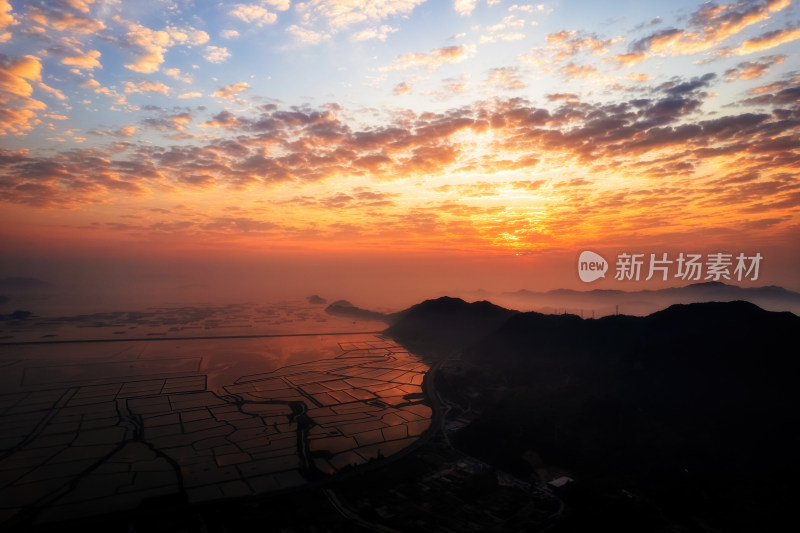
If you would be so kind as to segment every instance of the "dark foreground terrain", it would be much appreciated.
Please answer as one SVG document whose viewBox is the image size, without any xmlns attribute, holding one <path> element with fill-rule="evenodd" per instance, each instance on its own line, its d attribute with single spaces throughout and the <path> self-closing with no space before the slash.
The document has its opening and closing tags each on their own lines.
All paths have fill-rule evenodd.
<svg viewBox="0 0 800 533">
<path fill-rule="evenodd" d="M 800 390 L 797 386 L 800 366 L 796 353 L 800 318 L 790 313 L 767 312 L 747 302 L 677 305 L 645 317 L 610 316 L 595 320 L 576 316 L 515 312 L 484 301 L 471 303 L 454 298 L 439 298 L 384 317 L 391 325 L 385 334 L 425 359 L 431 368 L 423 382 L 424 402 L 432 408 L 431 425 L 416 445 L 392 458 L 341 471 L 326 481 L 260 495 L 196 503 L 175 495 L 147 499 L 135 510 L 15 529 L 46 532 L 69 528 L 85 531 L 497 531 L 741 532 L 776 530 L 791 513 L 797 496 Z"/>
<path fill-rule="evenodd" d="M 791 514 L 798 491 L 800 429 L 798 412 L 800 364 L 796 350 L 800 318 L 790 313 L 767 312 L 747 302 L 677 305 L 645 317 L 615 316 L 587 321 L 576 316 L 512 312 L 485 302 L 467 303 L 458 299 L 442 298 L 411 307 L 388 331 L 396 340 L 439 362 L 435 378 L 438 392 L 451 406 L 447 417 L 464 427 L 450 437 L 458 448 L 537 484 L 565 476 L 575 480 L 556 490 L 567 506 L 552 531 L 587 531 L 596 529 L 616 531 L 770 531 Z"/>
</svg>

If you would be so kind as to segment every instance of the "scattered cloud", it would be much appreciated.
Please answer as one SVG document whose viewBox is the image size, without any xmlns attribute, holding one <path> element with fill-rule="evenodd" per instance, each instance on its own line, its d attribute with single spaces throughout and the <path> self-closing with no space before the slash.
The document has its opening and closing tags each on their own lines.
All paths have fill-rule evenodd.
<svg viewBox="0 0 800 533">
<path fill-rule="evenodd" d="M 490 69 L 489 74 L 484 84 L 493 86 L 502 90 L 519 90 L 527 87 L 527 84 L 522 81 L 518 67 L 503 67 Z"/>
<path fill-rule="evenodd" d="M 571 79 L 582 78 L 590 78 L 598 74 L 598 69 L 591 65 L 578 65 L 574 63 L 569 63 L 559 69 L 559 72 L 566 77 Z"/>
<path fill-rule="evenodd" d="M 192 122 L 193 118 L 190 112 L 181 112 L 183 113 L 166 114 L 153 118 L 143 119 L 142 124 L 150 128 L 165 132 L 184 131 L 188 125 Z"/>
<path fill-rule="evenodd" d="M 551 72 L 556 65 L 569 60 L 574 64 L 575 58 L 585 52 L 595 56 L 607 55 L 610 47 L 622 41 L 621 37 L 604 39 L 595 34 L 570 30 L 564 30 L 546 35 L 547 46 L 531 48 L 528 54 L 520 57 L 521 60 L 535 65 L 545 72 Z M 621 62 L 626 58 L 619 57 L 616 61 Z M 611 61 L 615 59 L 606 58 L 602 61 Z"/>
<path fill-rule="evenodd" d="M 265 0 L 264 3 L 273 7 L 279 11 L 285 11 L 289 9 L 291 4 L 290 0 Z"/>
<path fill-rule="evenodd" d="M 239 82 L 241 83 L 232 84 L 221 88 L 213 93 L 212 94 L 213 97 L 227 99 L 235 99 L 241 93 L 246 90 L 250 87 L 248 83 L 244 82 Z"/>
<path fill-rule="evenodd" d="M 118 93 L 114 90 L 108 87 L 101 85 L 96 79 L 90 78 L 81 83 L 81 87 L 92 90 L 94 93 L 102 95 L 111 99 L 115 103 L 119 105 L 125 105 L 127 102 L 125 96 Z"/>
<path fill-rule="evenodd" d="M 207 43 L 211 37 L 204 31 L 189 27 L 181 28 L 168 26 L 166 30 L 174 44 L 178 44 L 198 46 Z"/>
<path fill-rule="evenodd" d="M 131 125 L 127 126 L 124 126 L 112 131 L 108 130 L 100 130 L 98 129 L 89 131 L 88 133 L 93 135 L 102 136 L 110 136 L 122 138 L 129 138 L 133 137 L 138 129 L 136 125 Z"/>
<path fill-rule="evenodd" d="M 296 5 L 297 11 L 304 21 L 303 27 L 307 27 L 320 20 L 335 33 L 358 23 L 382 21 L 394 16 L 408 15 L 418 5 L 426 0 L 372 0 L 368 2 L 353 2 L 349 0 L 313 0 Z"/>
<path fill-rule="evenodd" d="M 295 25 L 292 25 L 287 28 L 287 32 L 294 36 L 298 41 L 304 44 L 316 44 L 331 37 L 328 35 Z"/>
<path fill-rule="evenodd" d="M 61 0 L 72 8 L 84 13 L 89 13 L 90 9 L 90 5 L 94 4 L 96 0 Z"/>
<path fill-rule="evenodd" d="M 401 82 L 396 85 L 393 90 L 393 94 L 400 96 L 410 94 L 412 91 L 412 87 L 409 83 L 405 82 Z"/>
<path fill-rule="evenodd" d="M 525 20 L 518 18 L 512 14 L 504 18 L 502 22 L 485 27 L 486 33 L 480 36 L 480 43 L 487 43 L 501 41 L 508 41 L 521 40 L 525 38 L 525 34 L 521 31 L 526 25 Z"/>
<path fill-rule="evenodd" d="M 452 83 L 447 83 L 443 86 L 444 90 L 450 93 L 455 94 L 459 94 L 464 93 L 467 89 L 467 84 L 463 82 L 450 82 Z"/>
<path fill-rule="evenodd" d="M 0 29 L 5 28 L 18 24 L 18 22 L 11 12 L 13 8 L 8 0 L 0 0 Z"/>
<path fill-rule="evenodd" d="M 226 61 L 231 55 L 225 47 L 219 47 L 210 45 L 205 48 L 204 58 L 208 61 L 212 63 L 221 63 Z"/>
<path fill-rule="evenodd" d="M 454 0 L 454 8 L 456 12 L 460 15 L 465 16 L 470 15 L 475 8 L 478 0 Z"/>
<path fill-rule="evenodd" d="M 236 4 L 230 12 L 230 15 L 244 22 L 258 26 L 262 26 L 272 24 L 277 21 L 277 15 L 269 11 L 261 5 L 255 4 Z"/>
<path fill-rule="evenodd" d="M 757 37 L 745 41 L 733 51 L 736 55 L 743 55 L 759 52 L 770 49 L 795 40 L 800 39 L 800 26 L 795 25 L 779 30 L 767 32 Z"/>
<path fill-rule="evenodd" d="M 126 37 L 127 44 L 137 49 L 133 62 L 125 65 L 127 69 L 142 73 L 152 73 L 158 71 L 161 65 L 164 61 L 164 54 L 170 44 L 171 40 L 168 33 L 164 31 L 155 31 L 135 23 L 130 23 Z"/>
<path fill-rule="evenodd" d="M 131 82 L 129 81 L 124 83 L 125 87 L 124 91 L 126 94 L 155 92 L 168 95 L 171 89 L 166 85 L 159 82 L 147 81 Z"/>
<path fill-rule="evenodd" d="M 49 86 L 40 80 L 36 86 L 49 94 L 57 99 L 62 101 L 67 99 L 63 92 L 60 90 Z"/>
<path fill-rule="evenodd" d="M 164 70 L 165 74 L 177 80 L 181 81 L 185 83 L 192 83 L 194 78 L 190 74 L 184 73 L 178 68 L 168 68 Z"/>
<path fill-rule="evenodd" d="M 397 57 L 392 65 L 380 69 L 384 71 L 389 70 L 402 70 L 414 67 L 424 67 L 431 71 L 436 69 L 445 64 L 461 62 L 475 54 L 477 48 L 473 45 L 461 45 L 459 46 L 450 46 L 436 49 L 428 53 L 411 53 L 403 55 Z"/>
<path fill-rule="evenodd" d="M 100 20 L 81 15 L 77 15 L 69 11 L 57 9 L 42 9 L 31 6 L 26 11 L 26 20 L 36 23 L 44 27 L 48 27 L 58 32 L 62 32 L 79 35 L 86 35 L 95 34 L 101 30 L 105 29 L 106 25 Z"/>
<path fill-rule="evenodd" d="M 738 80 L 748 80 L 760 77 L 767 73 L 770 67 L 777 64 L 783 63 L 786 58 L 786 55 L 773 55 L 769 56 L 765 56 L 756 61 L 749 61 L 740 63 L 734 68 L 725 70 L 726 81 L 730 82 Z"/>
<path fill-rule="evenodd" d="M 128 22 L 126 35 L 124 41 L 128 46 L 135 49 L 134 61 L 124 66 L 134 71 L 142 73 L 150 73 L 157 72 L 165 60 L 164 55 L 169 48 L 176 45 L 197 46 L 208 42 L 210 36 L 204 31 L 195 29 L 191 27 L 181 28 L 168 26 L 163 30 L 153 30 L 137 23 Z"/>
<path fill-rule="evenodd" d="M 397 31 L 397 28 L 394 28 L 387 25 L 383 25 L 378 28 L 372 28 L 361 31 L 353 35 L 353 40 L 360 41 L 376 39 L 381 41 L 385 41 L 389 34 Z"/>
<path fill-rule="evenodd" d="M 86 69 L 103 68 L 99 60 L 101 53 L 97 50 L 91 50 L 83 54 L 65 57 L 61 60 L 63 64 L 76 67 L 79 69 Z"/>
<path fill-rule="evenodd" d="M 552 102 L 557 101 L 562 101 L 570 103 L 576 103 L 580 101 L 578 95 L 574 93 L 552 93 L 546 95 L 547 100 Z"/>
<path fill-rule="evenodd" d="M 639 73 L 629 72 L 625 78 L 637 82 L 646 82 L 652 80 L 652 76 L 643 73 Z"/>
<path fill-rule="evenodd" d="M 611 62 L 615 62 L 622 66 L 632 66 L 638 64 L 647 59 L 647 55 L 643 52 L 629 52 L 631 53 L 619 54 L 615 55 L 610 58 L 606 58 L 602 61 Z"/>
<path fill-rule="evenodd" d="M 441 239 L 449 231 L 496 239 L 499 233 L 518 236 L 590 229 L 582 219 L 619 233 L 644 224 L 635 213 L 614 229 L 608 222 L 608 208 L 646 209 L 652 224 L 666 226 L 672 213 L 685 222 L 682 205 L 732 221 L 746 213 L 770 213 L 750 220 L 764 228 L 784 227 L 800 197 L 794 170 L 800 162 L 796 149 L 800 94 L 798 75 L 787 66 L 791 53 L 738 58 L 800 39 L 798 25 L 775 22 L 789 4 L 787 0 L 748 0 L 721 5 L 705 3 L 672 28 L 657 18 L 636 28 L 635 39 L 626 46 L 622 37 L 567 29 L 549 34 L 525 57 L 492 55 L 501 45 L 478 49 L 476 44 L 416 49 L 428 51 L 396 55 L 393 62 L 379 66 L 401 31 L 418 0 L 310 0 L 292 9 L 289 0 L 245 0 L 221 6 L 221 25 L 204 26 L 221 39 L 244 39 L 271 24 L 276 38 L 315 45 L 336 38 L 336 47 L 371 40 L 375 46 L 355 45 L 391 93 L 399 106 L 412 106 L 417 98 L 433 101 L 431 109 L 344 108 L 334 102 L 324 106 L 276 104 L 279 95 L 224 75 L 224 67 L 203 66 L 200 56 L 215 64 L 231 59 L 231 52 L 201 29 L 174 23 L 190 17 L 169 17 L 156 29 L 121 18 L 110 3 L 79 0 L 34 3 L 15 12 L 9 0 L 0 0 L 0 41 L 31 54 L 0 55 L 0 135 L 22 135 L 68 143 L 65 150 L 0 150 L 0 202 L 65 207 L 201 191 L 271 190 L 261 205 L 280 205 L 290 224 L 265 215 L 218 213 L 142 229 L 166 232 L 172 229 L 220 234 L 284 234 L 306 223 L 308 206 L 346 214 L 315 221 L 315 235 L 378 235 L 360 217 L 380 218 L 397 235 L 407 232 Z M 494 22 L 457 19 L 463 28 L 450 28 L 442 37 L 464 29 L 473 43 L 521 40 L 533 22 L 517 18 L 548 10 L 543 4 L 496 7 Z M 668 61 L 633 71 L 629 68 L 653 58 L 703 53 L 718 62 L 717 75 L 677 76 Z M 466 17 L 495 2 L 454 1 L 452 9 Z M 458 68 L 438 79 L 429 72 L 474 58 L 478 71 Z M 139 74 L 114 79 L 119 51 L 128 55 L 120 64 Z M 79 107 L 96 126 L 70 122 Z M 98 143 L 96 147 L 70 150 L 84 135 Z M 447 98 L 470 91 L 475 98 L 455 97 L 460 107 L 447 108 Z M 339 187 L 341 177 L 373 188 Z M 161 95 L 193 102 L 165 104 Z M 600 69 L 619 68 L 613 80 Z M 611 191 L 606 176 L 621 178 Z M 758 79 L 741 87 L 724 85 Z M 541 88 L 532 85 L 551 73 Z M 519 58 L 538 66 L 513 64 Z M 403 197 L 383 190 L 403 190 Z M 717 90 L 723 97 L 709 101 Z"/>
<path fill-rule="evenodd" d="M 622 39 L 602 39 L 594 34 L 586 34 L 581 32 L 562 30 L 563 31 L 547 35 L 546 39 L 550 46 L 551 57 L 558 62 L 562 62 L 571 58 L 584 51 L 588 51 L 593 55 L 599 56 L 608 53 L 608 48 Z"/>
<path fill-rule="evenodd" d="M 699 53 L 710 49 L 721 44 L 750 26 L 766 21 L 771 15 L 784 9 L 790 5 L 790 0 L 759 0 L 723 5 L 707 2 L 690 16 L 686 29 L 670 28 L 658 31 L 633 43 L 633 52 L 670 56 Z M 757 44 L 753 44 L 751 51 L 764 50 Z M 764 44 L 772 39 L 765 38 Z"/>
<path fill-rule="evenodd" d="M 0 134 L 21 134 L 38 124 L 37 112 L 47 108 L 44 103 L 31 97 L 34 88 L 33 84 L 41 81 L 41 73 L 42 65 L 38 57 L 29 55 L 10 60 L 0 54 Z"/>
</svg>

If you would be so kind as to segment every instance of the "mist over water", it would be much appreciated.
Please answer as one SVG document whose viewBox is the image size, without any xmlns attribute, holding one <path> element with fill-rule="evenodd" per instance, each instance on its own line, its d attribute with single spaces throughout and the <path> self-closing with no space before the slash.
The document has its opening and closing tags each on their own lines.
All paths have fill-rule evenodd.
<svg viewBox="0 0 800 533">
<path fill-rule="evenodd" d="M 82 313 L 141 310 L 159 307 L 206 306 L 300 300 L 317 293 L 330 303 L 343 298 L 360 307 L 387 312 L 399 311 L 421 301 L 446 295 L 470 300 L 487 299 L 504 306 L 526 311 L 569 313 L 600 316 L 613 313 L 646 314 L 682 300 L 648 295 L 641 301 L 587 298 L 554 294 L 544 297 L 531 298 L 514 294 L 521 290 L 543 293 L 557 289 L 580 291 L 650 291 L 696 283 L 674 279 L 624 282 L 614 280 L 613 269 L 604 278 L 591 283 L 580 282 L 576 269 L 578 252 L 552 252 L 545 255 L 504 255 L 363 253 L 315 254 L 257 254 L 248 256 L 220 253 L 176 253 L 160 257 L 134 253 L 114 256 L 79 253 L 71 254 L 61 250 L 52 254 L 6 255 L 0 269 L 0 315 L 24 309 L 43 316 L 72 315 Z M 765 248 L 761 276 L 757 281 L 725 282 L 747 287 L 774 285 L 797 291 L 800 287 L 797 270 L 791 268 L 793 255 L 781 260 L 777 252 Z"/>
</svg>

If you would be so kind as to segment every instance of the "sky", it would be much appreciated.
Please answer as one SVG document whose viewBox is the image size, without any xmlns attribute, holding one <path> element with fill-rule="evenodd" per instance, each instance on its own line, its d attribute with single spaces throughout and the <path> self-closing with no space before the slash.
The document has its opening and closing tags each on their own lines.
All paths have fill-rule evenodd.
<svg viewBox="0 0 800 533">
<path fill-rule="evenodd" d="M 800 291 L 800 9 L 790 0 L 746 0 L 732 3 L 563 1 L 531 3 L 497 0 L 340 0 L 223 2 L 87 0 L 0 1 L 0 278 L 35 277 L 72 295 L 63 301 L 81 308 L 322 293 L 355 301 L 404 303 L 461 290 L 635 289 L 685 285 L 690 281 L 676 275 L 679 254 L 730 254 L 729 278 L 700 278 L 756 286 L 772 284 Z M 613 276 L 621 253 L 672 260 L 670 273 L 647 280 Z M 590 283 L 579 280 L 577 258 L 588 249 L 609 261 L 609 274 Z M 762 257 L 758 277 L 734 278 L 737 255 Z"/>
</svg>

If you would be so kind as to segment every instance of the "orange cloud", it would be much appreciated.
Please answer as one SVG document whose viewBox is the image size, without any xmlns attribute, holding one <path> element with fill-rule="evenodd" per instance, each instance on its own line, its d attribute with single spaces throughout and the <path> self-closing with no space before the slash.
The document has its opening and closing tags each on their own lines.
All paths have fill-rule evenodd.
<svg viewBox="0 0 800 533">
<path fill-rule="evenodd" d="M 752 93 L 766 109 L 717 108 L 715 115 L 700 113 L 717 78 L 713 74 L 695 78 L 676 78 L 615 100 L 605 93 L 594 102 L 573 93 L 551 93 L 540 107 L 523 98 L 496 98 L 438 112 L 398 113 L 366 127 L 334 104 L 320 108 L 300 106 L 283 109 L 268 103 L 243 111 L 175 113 L 156 109 L 137 125 L 151 135 L 154 130 L 173 135 L 195 122 L 218 129 L 192 143 L 154 144 L 119 142 L 125 149 L 37 154 L 0 151 L 0 201 L 30 205 L 77 206 L 100 202 L 125 204 L 152 195 L 165 205 L 183 203 L 190 197 L 203 212 L 146 230 L 164 232 L 175 229 L 204 242 L 210 235 L 234 238 L 248 233 L 265 236 L 259 245 L 316 240 L 341 244 L 386 240 L 464 247 L 524 250 L 553 245 L 566 246 L 598 237 L 622 239 L 635 233 L 641 238 L 690 233 L 698 218 L 759 236 L 797 222 L 796 123 L 797 88 L 788 82 Z M 235 98 L 249 88 L 245 83 L 219 88 L 216 98 Z M 230 198 L 242 211 L 222 210 L 218 198 Z M 138 135 L 137 129 L 120 129 L 104 135 Z M 36 91 L 36 80 L 21 79 Z M 87 88 L 100 88 L 95 80 Z"/>
<path fill-rule="evenodd" d="M 588 78 L 598 74 L 598 70 L 591 65 L 577 65 L 573 63 L 569 63 L 561 68 L 560 72 L 565 76 L 572 79 L 579 78 Z"/>
<path fill-rule="evenodd" d="M 212 96 L 219 98 L 230 99 L 234 99 L 242 92 L 246 90 L 250 87 L 248 83 L 244 82 L 239 82 L 241 83 L 232 84 L 221 88 L 213 93 L 212 92 Z"/>
<path fill-rule="evenodd" d="M 95 0 L 63 0 L 66 4 L 75 9 L 84 13 L 89 13 L 90 9 L 89 5 L 94 4 Z"/>
<path fill-rule="evenodd" d="M 209 37 L 207 33 L 190 27 L 186 28 L 168 27 L 164 30 L 154 30 L 131 22 L 126 25 L 128 29 L 125 39 L 125 44 L 138 50 L 134 54 L 134 62 L 127 64 L 126 68 L 143 73 L 150 73 L 157 72 L 164 61 L 164 55 L 169 47 L 177 45 L 201 45 L 208 41 Z"/>
<path fill-rule="evenodd" d="M 111 136 L 123 138 L 130 138 L 134 136 L 138 128 L 134 125 L 127 125 L 129 126 L 124 126 L 112 131 L 108 130 L 99 130 L 95 129 L 88 132 L 93 135 L 104 136 Z"/>
<path fill-rule="evenodd" d="M 35 7 L 30 7 L 25 15 L 32 21 L 43 26 L 49 27 L 57 31 L 83 35 L 94 34 L 107 27 L 102 21 L 64 11 L 56 10 L 52 10 L 44 11 Z"/>
<path fill-rule="evenodd" d="M 49 86 L 41 81 L 37 84 L 38 88 L 39 88 L 47 92 L 59 100 L 66 100 L 66 96 L 59 90 Z"/>
<path fill-rule="evenodd" d="M 749 91 L 750 94 L 760 94 L 775 91 L 787 87 L 788 83 L 784 81 L 776 82 L 754 88 Z"/>
<path fill-rule="evenodd" d="M 620 40 L 618 39 L 599 39 L 595 34 L 584 34 L 580 32 L 562 30 L 561 32 L 550 34 L 546 37 L 547 41 L 552 45 L 548 50 L 549 55 L 557 62 L 561 62 L 575 56 L 583 51 L 588 51 L 595 55 L 605 55 L 608 51 L 608 47 Z"/>
<path fill-rule="evenodd" d="M 152 73 L 158 71 L 161 65 L 164 61 L 164 55 L 171 41 L 169 34 L 165 31 L 158 31 L 150 29 L 138 24 L 131 23 L 128 28 L 128 32 L 126 36 L 126 40 L 129 45 L 140 49 L 135 55 L 135 61 L 125 65 L 128 69 L 143 73 Z"/>
<path fill-rule="evenodd" d="M 785 43 L 800 39 L 800 27 L 796 26 L 765 33 L 759 36 L 745 41 L 733 51 L 737 54 L 742 55 L 758 52 L 773 48 Z"/>
<path fill-rule="evenodd" d="M 641 73 L 638 74 L 631 72 L 625 77 L 633 81 L 642 82 L 650 81 L 653 78 L 647 74 Z"/>
<path fill-rule="evenodd" d="M 119 136 L 129 138 L 127 137 L 132 137 L 135 133 L 137 128 L 133 125 L 128 125 L 130 126 L 125 126 L 120 128 L 117 132 Z"/>
<path fill-rule="evenodd" d="M 47 108 L 44 103 L 31 97 L 33 90 L 32 83 L 41 81 L 41 73 L 42 65 L 38 57 L 27 55 L 10 61 L 0 55 L 0 135 L 21 134 L 35 126 L 39 121 L 36 117 L 36 112 Z"/>
<path fill-rule="evenodd" d="M 192 27 L 183 28 L 168 26 L 165 31 L 169 34 L 172 44 L 201 45 L 209 41 L 210 37 L 205 31 L 199 30 Z"/>
<path fill-rule="evenodd" d="M 38 58 L 30 55 L 27 55 L 10 62 L 2 64 L 2 69 L 0 72 L 0 90 L 7 94 L 15 96 L 30 96 L 34 90 L 29 81 L 39 81 L 41 78 L 41 73 L 42 65 Z"/>
<path fill-rule="evenodd" d="M 620 54 L 614 55 L 613 57 L 604 59 L 604 61 L 612 61 L 617 63 L 623 66 L 632 66 L 642 62 L 647 59 L 647 55 L 643 52 L 630 52 L 632 53 Z"/>
<path fill-rule="evenodd" d="M 9 160 L 5 159 L 2 165 L 3 176 L 11 180 L 0 192 L 5 201 L 36 206 L 62 206 L 66 207 L 95 202 L 100 198 L 112 194 L 120 194 L 142 196 L 147 194 L 147 189 L 137 183 L 135 176 L 129 174 L 128 170 L 144 171 L 143 167 L 135 168 L 124 164 L 118 165 L 110 160 L 105 153 L 95 150 L 72 150 L 47 159 L 40 159 L 19 155 Z"/>
<path fill-rule="evenodd" d="M 0 29 L 15 25 L 19 23 L 11 13 L 12 9 L 13 9 L 9 1 L 10 0 L 0 0 Z"/>
<path fill-rule="evenodd" d="M 783 10 L 790 5 L 790 0 L 763 0 L 754 2 L 719 5 L 711 3 L 705 4 L 692 14 L 685 29 L 672 28 L 658 31 L 632 44 L 632 53 L 617 55 L 612 59 L 626 65 L 638 63 L 648 55 L 683 55 L 699 53 L 711 49 L 738 34 L 749 26 L 768 20 L 773 13 Z M 739 48 L 737 53 L 747 53 L 777 46 L 772 42 L 778 42 L 782 39 L 796 39 L 797 36 L 775 34 L 747 41 Z"/>
<path fill-rule="evenodd" d="M 233 129 L 241 126 L 242 124 L 234 114 L 228 111 L 222 111 L 207 121 L 202 123 L 202 127 L 223 128 Z"/>
<path fill-rule="evenodd" d="M 75 66 L 81 69 L 87 69 L 102 68 L 102 66 L 98 59 L 102 54 L 97 50 L 91 50 L 86 53 L 74 56 L 69 56 L 62 59 L 62 63 L 66 65 Z"/>
<path fill-rule="evenodd" d="M 546 97 L 549 101 L 564 101 L 570 103 L 576 103 L 580 101 L 578 96 L 574 93 L 554 93 L 550 94 L 547 94 Z"/>
<path fill-rule="evenodd" d="M 142 121 L 144 125 L 157 130 L 166 132 L 183 131 L 186 129 L 186 125 L 190 124 L 193 118 L 190 112 L 186 112 L 169 115 L 164 115 L 158 118 L 149 118 Z"/>
<path fill-rule="evenodd" d="M 738 80 L 746 80 L 758 78 L 767 73 L 771 66 L 782 63 L 786 57 L 785 55 L 774 55 L 770 56 L 765 56 L 756 61 L 751 61 L 740 63 L 734 68 L 729 69 L 725 71 L 726 81 L 730 82 Z"/>
<path fill-rule="evenodd" d="M 91 78 L 81 83 L 82 87 L 90 89 L 97 94 L 100 94 L 110 98 L 118 105 L 126 105 L 126 97 L 107 87 L 102 86 L 97 80 Z"/>
</svg>

